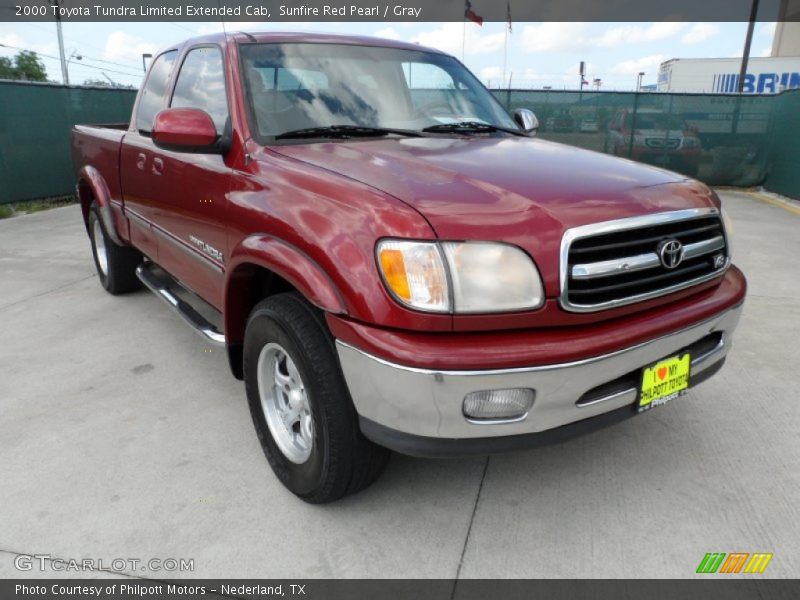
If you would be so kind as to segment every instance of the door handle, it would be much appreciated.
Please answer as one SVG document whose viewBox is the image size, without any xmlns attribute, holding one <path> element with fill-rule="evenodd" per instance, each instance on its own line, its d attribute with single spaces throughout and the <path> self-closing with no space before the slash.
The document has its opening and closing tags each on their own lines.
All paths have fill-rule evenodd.
<svg viewBox="0 0 800 600">
<path fill-rule="evenodd" d="M 152 173 L 155 175 L 161 175 L 163 170 L 163 160 L 159 158 L 153 158 Z"/>
<path fill-rule="evenodd" d="M 143 153 L 139 153 L 137 157 L 137 160 L 136 165 L 139 170 L 143 170 L 145 169 L 146 161 L 146 155 Z"/>
</svg>

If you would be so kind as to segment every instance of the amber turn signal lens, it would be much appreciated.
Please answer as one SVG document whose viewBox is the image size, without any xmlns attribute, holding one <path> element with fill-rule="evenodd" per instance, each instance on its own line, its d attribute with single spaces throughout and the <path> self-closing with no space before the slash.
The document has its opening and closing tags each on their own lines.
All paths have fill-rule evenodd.
<svg viewBox="0 0 800 600">
<path fill-rule="evenodd" d="M 378 244 L 377 255 L 379 267 L 385 284 L 396 300 L 406 305 L 420 310 L 432 312 L 450 312 L 450 300 L 446 273 L 441 250 L 436 242 L 430 242 L 403 240 L 383 240 Z"/>
<path fill-rule="evenodd" d="M 380 262 L 387 284 L 394 293 L 401 298 L 407 301 L 411 301 L 411 295 L 402 251 L 395 249 L 387 249 L 383 248 L 380 253 Z"/>
</svg>

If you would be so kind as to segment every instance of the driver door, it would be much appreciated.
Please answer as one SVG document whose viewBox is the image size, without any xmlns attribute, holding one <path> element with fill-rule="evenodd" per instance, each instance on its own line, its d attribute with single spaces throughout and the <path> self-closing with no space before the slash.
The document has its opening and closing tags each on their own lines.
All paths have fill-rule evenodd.
<svg viewBox="0 0 800 600">
<path fill-rule="evenodd" d="M 227 166 L 223 155 L 177 152 L 156 148 L 153 155 L 154 190 L 154 202 L 159 211 L 157 234 L 159 238 L 158 263 L 184 285 L 217 308 L 222 308 L 223 277 L 228 248 L 225 221 L 232 170 Z M 225 133 L 229 117 L 222 50 L 216 45 L 201 45 L 188 50 L 184 56 L 178 72 L 169 106 L 202 109 L 210 115 L 219 133 Z"/>
</svg>

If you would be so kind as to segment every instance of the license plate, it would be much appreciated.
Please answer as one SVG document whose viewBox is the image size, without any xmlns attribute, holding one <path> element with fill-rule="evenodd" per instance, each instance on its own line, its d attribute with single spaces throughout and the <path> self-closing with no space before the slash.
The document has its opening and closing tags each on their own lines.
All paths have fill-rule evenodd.
<svg viewBox="0 0 800 600">
<path fill-rule="evenodd" d="M 665 359 L 643 369 L 638 406 L 638 412 L 642 412 L 663 404 L 686 392 L 689 382 L 691 358 L 689 352 L 680 356 L 676 356 Z"/>
</svg>

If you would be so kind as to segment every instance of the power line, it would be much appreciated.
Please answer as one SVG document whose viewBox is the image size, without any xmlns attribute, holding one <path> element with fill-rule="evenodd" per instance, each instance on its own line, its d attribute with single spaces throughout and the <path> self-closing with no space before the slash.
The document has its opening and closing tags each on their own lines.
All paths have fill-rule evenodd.
<svg viewBox="0 0 800 600">
<path fill-rule="evenodd" d="M 139 64 L 135 61 L 131 60 L 124 63 L 117 62 L 98 59 L 92 59 L 100 62 L 104 62 L 126 68 L 138 68 Z M 73 43 L 89 47 L 97 50 L 101 52 L 105 52 L 104 49 L 92 44 L 90 44 L 82 40 L 78 40 L 70 36 L 64 35 L 63 37 Z M 36 23 L 28 22 L 24 22 L 19 25 L 25 25 L 32 26 L 40 30 L 49 33 L 53 33 L 47 28 Z M 85 58 L 85 54 L 81 53 Z"/>
<path fill-rule="evenodd" d="M 197 31 L 192 30 L 187 27 L 184 26 L 174 22 L 169 22 L 167 23 L 183 30 L 193 34 L 194 35 L 198 35 Z"/>
<path fill-rule="evenodd" d="M 95 69 L 99 71 L 104 71 L 135 77 L 141 78 L 144 74 L 137 74 L 129 72 L 125 72 L 107 68 L 88 64 L 83 64 L 79 65 L 88 68 Z M 37 55 L 43 57 L 55 60 L 60 60 L 60 58 L 55 56 L 46 54 L 32 50 L 18 47 L 6 44 L 0 43 L 0 47 L 8 48 L 20 51 L 32 52 Z"/>
<path fill-rule="evenodd" d="M 81 53 L 82 60 L 86 60 L 119 66 L 123 68 L 128 69 L 135 70 L 127 65 L 126 65 L 115 62 L 101 59 L 94 58 Z M 143 72 L 137 72 L 136 75 L 141 77 L 143 74 Z M 135 73 L 131 73 L 132 75 Z"/>
<path fill-rule="evenodd" d="M 72 63 L 70 66 L 70 73 L 77 72 L 96 74 L 97 71 L 114 73 L 123 77 L 130 78 L 141 78 L 134 75 L 115 71 L 107 69 L 100 67 L 95 67 L 91 65 L 83 65 Z"/>
<path fill-rule="evenodd" d="M 20 51 L 32 52 L 39 56 L 55 60 L 60 60 L 59 57 L 47 54 L 28 48 L 23 48 L 7 44 L 0 43 L 0 47 L 8 48 Z M 101 62 L 111 64 L 133 70 L 131 67 L 110 61 L 94 58 L 81 54 L 81 60 L 86 59 L 96 62 Z M 99 67 L 85 64 L 83 65 L 91 68 L 102 69 L 118 73 L 141 77 L 142 73 L 127 71 L 129 72 L 115 71 L 103 67 Z"/>
</svg>

